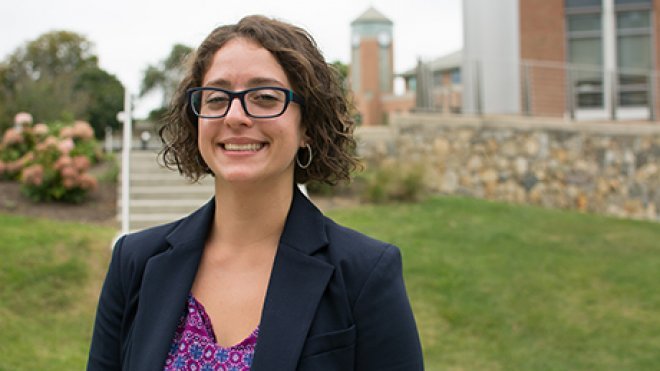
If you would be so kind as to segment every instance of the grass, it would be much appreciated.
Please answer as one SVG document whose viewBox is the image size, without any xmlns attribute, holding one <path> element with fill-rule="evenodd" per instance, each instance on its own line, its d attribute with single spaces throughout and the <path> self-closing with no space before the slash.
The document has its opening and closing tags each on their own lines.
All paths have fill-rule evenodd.
<svg viewBox="0 0 660 371">
<path fill-rule="evenodd" d="M 598 216 L 456 198 L 434 198 L 419 204 L 368 206 L 332 211 L 329 216 L 342 223 L 399 246 L 403 251 L 406 282 L 420 330 L 427 370 L 654 370 L 660 362 L 660 224 L 612 219 Z M 115 230 L 95 226 L 0 215 L 0 340 L 1 370 L 75 370 L 84 369 L 97 297 L 110 253 L 108 246 Z"/>
<path fill-rule="evenodd" d="M 116 230 L 111 228 L 71 223 L 66 223 L 0 214 L 0 326 L 0 370 L 83 370 L 86 360 L 98 293 L 110 254 L 109 245 Z"/>
<path fill-rule="evenodd" d="M 660 360 L 660 224 L 625 220 L 460 198 L 436 198 L 420 204 L 364 207 L 330 212 L 330 216 L 339 222 L 400 246 L 404 259 L 404 274 L 423 344 L 427 370 L 656 370 Z"/>
</svg>

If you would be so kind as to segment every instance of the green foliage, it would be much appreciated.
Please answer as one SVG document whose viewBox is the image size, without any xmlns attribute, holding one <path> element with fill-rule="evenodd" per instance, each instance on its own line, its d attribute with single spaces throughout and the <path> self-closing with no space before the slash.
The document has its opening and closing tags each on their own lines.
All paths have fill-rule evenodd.
<svg viewBox="0 0 660 371">
<path fill-rule="evenodd" d="M 117 127 L 116 113 L 122 109 L 123 101 L 123 89 L 121 84 L 116 78 L 99 68 L 97 58 L 93 51 L 93 44 L 82 35 L 66 31 L 54 31 L 42 35 L 18 48 L 0 64 L 0 131 L 7 129 L 12 123 L 13 114 L 23 111 L 31 112 L 38 122 L 54 121 L 58 120 L 72 121 L 74 117 L 89 120 L 98 136 L 102 135 L 106 125 Z"/>
<path fill-rule="evenodd" d="M 394 163 L 384 162 L 381 166 L 367 171 L 363 176 L 365 180 L 365 184 L 364 188 L 361 192 L 361 196 L 365 201 L 375 203 L 381 203 L 394 201 L 407 202 L 415 202 L 422 199 L 426 190 L 424 180 L 424 167 L 418 164 L 410 166 L 405 166 L 400 163 Z"/>
<path fill-rule="evenodd" d="M 93 127 L 96 138 L 102 138 L 105 134 L 105 128 L 110 127 L 114 129 L 118 129 L 117 113 L 123 110 L 124 98 L 124 88 L 120 81 L 113 75 L 97 67 L 94 67 L 85 69 L 81 72 L 76 81 L 75 90 L 86 95 L 87 99 L 85 107 L 85 114 L 87 119 Z"/>
<path fill-rule="evenodd" d="M 154 91 L 159 91 L 162 95 L 162 102 L 161 107 L 154 110 L 149 115 L 150 119 L 160 118 L 165 108 L 169 103 L 184 73 L 184 63 L 187 57 L 193 52 L 193 48 L 180 44 L 175 44 L 166 58 L 161 61 L 156 65 L 149 65 L 146 69 L 142 81 L 140 92 L 140 97 Z"/>
<path fill-rule="evenodd" d="M 660 362 L 660 295 L 657 284 L 660 279 L 660 230 L 657 223 L 622 220 L 593 215 L 461 198 L 442 197 L 415 204 L 378 205 L 331 211 L 330 216 L 341 223 L 401 247 L 406 284 L 420 332 L 427 370 L 655 370 Z"/>
<path fill-rule="evenodd" d="M 2 357 L 1 370 L 79 370 L 85 368 L 98 293 L 110 254 L 109 244 L 115 232 L 114 228 L 75 223 L 67 223 L 0 214 L 0 286 L 0 353 Z"/>
</svg>

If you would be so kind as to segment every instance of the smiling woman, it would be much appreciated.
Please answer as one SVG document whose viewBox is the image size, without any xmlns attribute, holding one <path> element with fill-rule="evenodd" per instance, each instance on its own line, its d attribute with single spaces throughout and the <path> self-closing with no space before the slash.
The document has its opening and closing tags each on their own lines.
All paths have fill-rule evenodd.
<svg viewBox="0 0 660 371">
<path fill-rule="evenodd" d="M 169 110 L 167 122 L 160 132 L 164 145 L 163 162 L 194 181 L 210 173 L 215 179 L 215 197 L 200 209 L 182 220 L 122 237 L 116 245 L 100 298 L 88 366 L 88 370 L 185 370 L 202 369 L 279 370 L 421 370 L 423 365 L 419 338 L 402 277 L 401 258 L 398 248 L 338 225 L 326 217 L 294 186 L 312 179 L 331 184 L 348 178 L 357 164 L 352 119 L 336 73 L 325 61 L 308 32 L 289 24 L 259 16 L 249 16 L 234 25 L 222 26 L 211 32 L 192 57 Z"/>
</svg>

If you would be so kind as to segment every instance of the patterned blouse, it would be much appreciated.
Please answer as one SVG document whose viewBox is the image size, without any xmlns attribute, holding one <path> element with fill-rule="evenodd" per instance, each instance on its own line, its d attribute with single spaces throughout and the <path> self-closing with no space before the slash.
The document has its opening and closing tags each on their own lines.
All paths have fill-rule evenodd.
<svg viewBox="0 0 660 371">
<path fill-rule="evenodd" d="M 239 344 L 226 348 L 217 344 L 211 321 L 202 304 L 201 304 L 190 293 L 187 302 L 187 314 L 182 317 L 172 342 L 170 350 L 166 359 L 164 370 L 169 371 L 175 370 L 208 371 L 224 370 L 229 371 L 249 371 L 251 366 L 259 332 L 258 328 Z"/>
</svg>

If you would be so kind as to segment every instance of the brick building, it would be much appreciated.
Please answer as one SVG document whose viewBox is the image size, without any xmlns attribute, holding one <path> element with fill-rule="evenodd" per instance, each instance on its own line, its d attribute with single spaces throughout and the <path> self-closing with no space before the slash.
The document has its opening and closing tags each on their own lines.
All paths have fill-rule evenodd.
<svg viewBox="0 0 660 371">
<path fill-rule="evenodd" d="M 523 113 L 541 116 L 569 116 L 575 119 L 655 119 L 660 102 L 658 95 L 660 60 L 660 0 L 499 0 L 464 0 L 464 16 L 465 44 L 463 64 L 463 107 L 465 112 L 501 113 L 510 114 Z"/>
<path fill-rule="evenodd" d="M 391 96 L 393 92 L 394 67 L 393 56 L 393 42 L 392 38 L 393 22 L 371 6 L 361 15 L 351 23 L 352 46 L 350 72 L 350 78 L 352 91 L 355 98 L 355 104 L 361 116 L 361 123 L 366 126 L 379 125 L 386 121 L 383 105 L 383 96 Z"/>
</svg>

